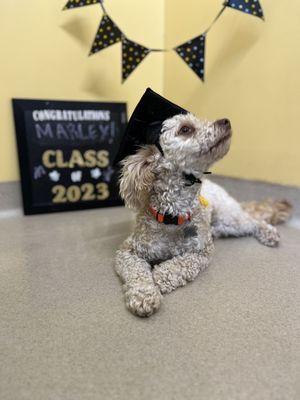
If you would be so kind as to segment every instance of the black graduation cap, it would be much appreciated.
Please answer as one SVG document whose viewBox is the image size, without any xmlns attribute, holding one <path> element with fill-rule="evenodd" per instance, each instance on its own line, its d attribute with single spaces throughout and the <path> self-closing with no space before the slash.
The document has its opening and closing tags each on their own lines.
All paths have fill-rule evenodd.
<svg viewBox="0 0 300 400">
<path fill-rule="evenodd" d="M 163 122 L 167 119 L 179 114 L 186 114 L 187 111 L 171 102 L 153 91 L 148 87 L 137 105 L 129 121 L 118 149 L 116 149 L 115 155 L 112 156 L 113 164 L 116 164 L 127 156 L 135 153 L 139 146 L 142 146 L 148 144 L 155 144 L 162 153 L 162 150 L 159 144 L 159 139 Z"/>
</svg>

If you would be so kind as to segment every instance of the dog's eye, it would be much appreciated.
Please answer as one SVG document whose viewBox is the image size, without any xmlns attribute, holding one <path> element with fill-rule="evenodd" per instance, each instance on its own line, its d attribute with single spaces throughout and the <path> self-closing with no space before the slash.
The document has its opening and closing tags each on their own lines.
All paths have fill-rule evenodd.
<svg viewBox="0 0 300 400">
<path fill-rule="evenodd" d="M 193 133 L 195 130 L 195 128 L 193 126 L 189 125 L 183 125 L 180 129 L 179 134 L 185 135 L 189 135 Z"/>
</svg>

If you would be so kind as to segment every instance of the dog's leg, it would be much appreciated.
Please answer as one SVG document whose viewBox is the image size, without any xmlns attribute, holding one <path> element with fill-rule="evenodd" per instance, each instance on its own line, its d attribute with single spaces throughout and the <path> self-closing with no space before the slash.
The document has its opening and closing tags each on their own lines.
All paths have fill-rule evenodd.
<svg viewBox="0 0 300 400">
<path fill-rule="evenodd" d="M 279 234 L 276 228 L 266 223 L 266 222 L 257 220 L 250 216 L 247 212 L 242 209 L 241 205 L 224 191 L 226 194 L 226 198 L 214 205 L 213 209 L 212 226 L 212 233 L 214 237 L 222 237 L 233 236 L 237 237 L 248 236 L 253 236 L 261 243 L 267 246 L 274 247 L 278 245 L 280 238 Z"/>
<path fill-rule="evenodd" d="M 153 273 L 153 277 L 154 281 L 162 293 L 169 293 L 179 287 L 185 286 L 189 282 L 193 281 L 201 271 L 205 270 L 209 264 L 214 247 L 212 239 L 210 239 L 203 250 L 197 253 L 187 253 L 181 256 L 177 256 L 160 264 L 154 266 Z"/>
<path fill-rule="evenodd" d="M 117 250 L 115 269 L 124 284 L 123 286 L 125 297 L 125 304 L 132 313 L 142 317 L 149 316 L 159 308 L 162 296 L 157 286 L 155 286 L 152 275 L 151 266 L 143 259 L 132 253 L 128 250 Z"/>
</svg>

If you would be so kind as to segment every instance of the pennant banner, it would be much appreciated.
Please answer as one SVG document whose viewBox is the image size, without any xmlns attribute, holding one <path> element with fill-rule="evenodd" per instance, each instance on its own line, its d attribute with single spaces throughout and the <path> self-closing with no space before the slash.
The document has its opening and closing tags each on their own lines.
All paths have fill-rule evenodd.
<svg viewBox="0 0 300 400">
<path fill-rule="evenodd" d="M 177 53 L 183 60 L 199 77 L 203 82 L 204 80 L 205 56 L 205 48 L 206 36 L 207 35 L 203 34 L 199 36 L 180 45 L 174 49 Z"/>
<path fill-rule="evenodd" d="M 106 13 L 102 18 L 95 38 L 89 55 L 94 54 L 120 41 L 122 37 L 122 33 L 115 23 L 111 19 Z"/>
<path fill-rule="evenodd" d="M 122 42 L 122 77 L 123 83 L 128 77 L 136 68 L 150 52 L 151 50 L 145 47 L 127 39 L 123 37 Z"/>
<path fill-rule="evenodd" d="M 264 16 L 262 8 L 259 1 L 257 0 L 228 0 L 227 4 L 225 5 L 232 8 L 258 17 L 264 19 Z"/>
<path fill-rule="evenodd" d="M 128 39 L 124 33 L 119 28 L 108 15 L 104 6 L 104 0 L 69 0 L 63 9 L 70 9 L 95 4 L 99 4 L 103 12 L 103 16 L 100 22 L 92 47 L 90 51 L 90 55 L 94 54 L 118 42 L 122 42 L 122 82 L 124 82 L 150 52 L 157 52 L 170 51 L 165 49 L 150 49 Z M 264 14 L 259 0 L 225 0 L 221 9 L 205 31 L 200 35 L 178 46 L 173 49 L 182 59 L 195 73 L 204 82 L 205 72 L 205 57 L 206 37 L 209 32 L 216 22 L 228 7 L 243 12 L 247 14 L 256 16 L 264 20 Z"/>
<path fill-rule="evenodd" d="M 101 3 L 101 0 L 69 0 L 66 5 L 65 4 L 64 10 L 81 7 L 84 6 L 97 4 Z"/>
</svg>

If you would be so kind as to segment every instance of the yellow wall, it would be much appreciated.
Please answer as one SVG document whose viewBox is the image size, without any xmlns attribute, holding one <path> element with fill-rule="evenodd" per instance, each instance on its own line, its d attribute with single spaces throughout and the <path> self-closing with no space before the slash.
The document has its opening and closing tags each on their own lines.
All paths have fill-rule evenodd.
<svg viewBox="0 0 300 400">
<path fill-rule="evenodd" d="M 282 183 L 300 185 L 300 138 L 298 112 L 300 101 L 300 7 L 299 0 L 261 0 L 266 14 L 266 22 L 233 10 L 227 10 L 209 34 L 207 44 L 207 81 L 204 85 L 175 53 L 153 53 L 146 58 L 124 85 L 120 83 L 121 65 L 119 44 L 91 57 L 86 58 L 101 16 L 101 9 L 97 5 L 61 12 L 66 0 L 11 0 L 2 2 L 0 20 L 0 44 L 1 52 L 0 75 L 1 85 L 0 108 L 0 181 L 19 180 L 14 132 L 10 99 L 14 97 L 57 99 L 104 100 L 128 101 L 130 111 L 146 87 L 149 86 L 199 115 L 212 119 L 226 116 L 231 118 L 234 126 L 234 136 L 232 148 L 228 156 L 215 167 L 215 172 L 231 176 L 264 180 Z M 129 37 L 149 47 L 172 47 L 201 33 L 220 9 L 222 0 L 113 0 L 106 0 L 106 9 Z"/>
<path fill-rule="evenodd" d="M 204 85 L 174 52 L 167 53 L 165 65 L 165 93 L 173 100 L 182 104 L 197 115 L 212 119 L 227 116 L 233 121 L 234 136 L 231 150 L 227 157 L 214 168 L 215 172 L 230 176 L 270 181 L 300 186 L 300 32 L 300 0 L 281 1 L 277 0 L 260 0 L 265 12 L 266 20 L 265 24 L 259 19 L 228 8 L 214 26 L 208 35 L 207 44 L 207 80 Z M 167 21 L 165 29 L 167 45 L 171 48 L 201 33 L 205 30 L 221 7 L 222 0 L 187 0 L 183 3 L 179 0 L 166 0 L 166 15 Z"/>
<path fill-rule="evenodd" d="M 127 80 L 125 84 L 121 86 L 121 53 L 119 43 L 91 57 L 87 57 L 102 15 L 99 5 L 95 5 L 61 12 L 67 0 L 8 0 L 1 3 L 0 26 L 0 47 L 1 51 L 0 72 L 0 181 L 19 180 L 14 128 L 12 116 L 11 97 L 52 99 L 127 101 L 131 110 L 148 84 L 160 93 L 163 89 L 163 53 L 154 53 L 148 56 Z M 106 0 L 107 11 L 128 37 L 149 47 L 163 47 L 164 11 L 164 1 L 158 0 L 153 8 L 152 2 L 137 0 Z"/>
</svg>

